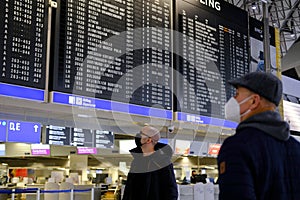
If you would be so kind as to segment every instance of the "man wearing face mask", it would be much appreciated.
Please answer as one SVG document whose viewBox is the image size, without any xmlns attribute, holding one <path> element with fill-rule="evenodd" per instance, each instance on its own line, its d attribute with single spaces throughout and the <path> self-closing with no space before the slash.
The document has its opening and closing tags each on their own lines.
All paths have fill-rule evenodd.
<svg viewBox="0 0 300 200">
<path fill-rule="evenodd" d="M 171 148 L 169 145 L 163 144 L 158 142 L 160 138 L 160 132 L 155 128 L 150 126 L 146 126 L 141 129 L 139 134 L 135 138 L 135 140 L 137 147 L 131 150 L 130 151 L 134 159 L 132 160 L 130 171 L 128 175 L 124 192 L 123 200 L 177 200 L 178 196 L 177 187 L 173 168 L 173 164 L 171 162 L 171 158 L 173 153 Z"/>
<path fill-rule="evenodd" d="M 286 122 L 282 120 L 280 114 L 275 110 L 281 100 L 282 94 L 282 82 L 274 75 L 262 72 L 253 72 L 235 80 L 228 81 L 229 83 L 236 88 L 236 95 L 227 102 L 225 106 L 225 113 L 227 119 L 239 122 L 238 126 L 236 129 L 236 134 L 226 139 L 222 145 L 218 158 L 218 165 L 219 175 L 218 182 L 220 189 L 219 200 L 235 200 L 258 199 L 262 200 L 271 199 L 281 200 L 300 199 L 300 170 L 298 169 L 300 165 L 300 143 L 290 136 L 289 126 Z"/>
</svg>

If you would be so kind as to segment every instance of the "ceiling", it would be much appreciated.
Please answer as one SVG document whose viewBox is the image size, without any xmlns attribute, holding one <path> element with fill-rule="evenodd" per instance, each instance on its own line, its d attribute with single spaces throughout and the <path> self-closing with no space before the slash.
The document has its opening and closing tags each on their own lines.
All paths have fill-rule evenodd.
<svg viewBox="0 0 300 200">
<path fill-rule="evenodd" d="M 242 0 L 224 0 L 230 3 L 247 11 L 251 17 L 255 18 L 262 21 L 263 17 L 263 2 L 267 2 L 267 6 L 269 15 L 269 25 L 280 29 L 280 43 L 282 59 L 282 71 L 284 75 L 300 80 L 300 64 L 295 57 L 295 55 L 298 55 L 300 51 L 300 44 L 299 40 L 300 30 L 300 0 Z"/>
</svg>

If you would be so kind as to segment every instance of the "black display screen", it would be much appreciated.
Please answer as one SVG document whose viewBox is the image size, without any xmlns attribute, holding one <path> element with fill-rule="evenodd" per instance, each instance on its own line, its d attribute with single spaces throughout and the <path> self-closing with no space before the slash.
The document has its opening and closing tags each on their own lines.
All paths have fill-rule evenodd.
<svg viewBox="0 0 300 200">
<path fill-rule="evenodd" d="M 44 0 L 1 0 L 0 3 L 0 77 L 0 82 L 37 88 L 41 89 L 45 89 L 46 54 L 47 22 L 47 15 L 48 9 L 46 5 L 48 1 Z"/>
<path fill-rule="evenodd" d="M 76 128 L 72 128 L 71 131 L 71 145 L 74 146 L 90 147 L 94 147 L 94 132 L 93 130 L 85 129 Z"/>
<path fill-rule="evenodd" d="M 264 51 L 264 27 L 263 22 L 256 19 L 250 17 L 249 20 L 249 27 L 251 54 L 250 52 L 251 58 L 251 64 L 250 71 L 265 71 L 264 56 L 265 58 Z M 276 57 L 275 32 L 275 28 L 270 26 L 269 27 L 269 39 L 270 44 L 269 48 L 270 60 L 270 72 L 276 72 Z"/>
<path fill-rule="evenodd" d="M 71 128 L 67 127 L 65 127 L 49 125 L 49 126 L 46 127 L 46 144 L 57 145 L 70 145 L 70 132 Z"/>
<path fill-rule="evenodd" d="M 264 27 L 263 22 L 251 17 L 249 19 L 249 27 L 250 37 L 252 37 L 258 40 L 263 41 L 264 33 Z M 270 44 L 271 46 L 275 46 L 275 28 L 270 26 L 269 25 L 269 30 Z"/>
<path fill-rule="evenodd" d="M 177 102 L 175 108 L 179 112 L 189 113 L 220 118 L 224 118 L 224 104 L 233 94 L 233 88 L 226 84 L 227 80 L 243 75 L 249 71 L 248 17 L 246 12 L 223 1 L 204 1 L 200 0 L 189 3 L 189 1 L 176 1 L 175 26 L 176 30 L 180 32 L 181 36 L 174 44 L 177 49 L 178 54 L 175 61 L 177 73 L 175 82 Z"/>
<path fill-rule="evenodd" d="M 113 132 L 100 130 L 83 129 L 79 128 L 75 128 L 56 126 L 50 125 L 46 127 L 46 142 L 47 144 L 56 145 L 68 145 L 82 147 L 86 147 L 107 148 L 113 148 L 114 146 L 114 136 Z"/>
<path fill-rule="evenodd" d="M 62 0 L 58 2 L 58 12 L 56 20 L 55 39 L 56 43 L 52 63 L 54 70 L 53 91 L 57 91 L 133 104 L 148 106 L 159 105 L 160 108 L 172 110 L 172 75 L 171 36 L 169 31 L 163 31 L 171 29 L 171 14 L 172 6 L 170 0 L 149 0 L 145 1 L 139 0 L 118 0 L 114 1 L 108 0 Z"/>
<path fill-rule="evenodd" d="M 114 146 L 114 136 L 113 132 L 107 131 L 105 131 L 95 130 L 95 147 L 98 148 L 113 148 Z"/>
</svg>

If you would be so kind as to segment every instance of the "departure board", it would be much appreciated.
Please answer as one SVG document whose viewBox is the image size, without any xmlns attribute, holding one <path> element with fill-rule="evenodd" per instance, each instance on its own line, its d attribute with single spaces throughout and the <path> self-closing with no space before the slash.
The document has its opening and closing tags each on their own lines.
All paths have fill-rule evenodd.
<svg viewBox="0 0 300 200">
<path fill-rule="evenodd" d="M 263 42 L 264 32 L 263 28 L 264 26 L 263 22 L 251 17 L 249 17 L 249 29 L 250 37 L 258 40 Z M 269 26 L 269 30 L 270 44 L 271 46 L 275 46 L 275 28 L 271 26 Z M 252 44 L 251 47 L 252 49 Z"/>
<path fill-rule="evenodd" d="M 227 80 L 243 75 L 249 71 L 249 53 L 248 30 L 248 17 L 246 12 L 223 1 L 208 1 L 198 0 L 196 1 L 176 1 L 175 28 L 182 34 L 175 43 L 175 47 L 179 55 L 176 56 L 176 68 L 177 72 L 176 81 L 176 86 L 177 104 L 175 109 L 179 112 L 197 114 L 195 115 L 208 116 L 218 118 L 224 118 L 224 104 L 233 94 L 233 88 L 226 84 Z"/>
<path fill-rule="evenodd" d="M 72 146 L 76 146 L 93 147 L 94 145 L 94 131 L 92 130 L 86 129 L 75 128 L 71 129 L 71 144 Z"/>
<path fill-rule="evenodd" d="M 86 147 L 106 148 L 113 148 L 114 146 L 114 136 L 113 132 L 108 131 L 96 130 L 84 129 L 76 128 L 72 128 L 71 131 L 71 145 L 73 146 Z"/>
<path fill-rule="evenodd" d="M 49 125 L 50 126 L 46 126 L 46 142 L 47 144 L 56 145 L 68 145 L 82 147 L 86 147 L 107 148 L 113 148 L 114 146 L 114 133 L 109 131 L 99 130 L 84 129 L 78 128 L 63 127 L 59 126 Z"/>
<path fill-rule="evenodd" d="M 250 56 L 251 57 L 250 62 L 250 71 L 265 71 L 264 58 L 264 47 L 263 43 L 264 33 L 264 27 L 263 22 L 251 17 L 249 19 L 250 47 L 251 51 Z M 276 74 L 277 70 L 276 69 L 276 57 L 275 36 L 275 31 L 274 27 L 269 26 L 269 30 L 270 46 L 269 50 L 270 52 L 270 63 L 271 65 L 270 72 Z"/>
<path fill-rule="evenodd" d="M 105 131 L 95 130 L 95 147 L 98 148 L 114 148 L 114 136 L 113 132 L 107 131 Z"/>
<path fill-rule="evenodd" d="M 1 0 L 0 3 L 0 73 L 1 75 L 0 82 L 42 89 L 45 89 L 46 51 L 47 18 L 47 5 L 46 7 L 47 0 Z"/>
<path fill-rule="evenodd" d="M 52 62 L 54 70 L 53 91 L 68 93 L 133 104 L 151 107 L 155 105 L 168 110 L 172 110 L 172 76 L 171 37 L 169 29 L 171 28 L 171 11 L 172 9 L 171 0 L 78 0 L 62 0 L 58 2 L 58 12 L 56 20 L 55 39 L 56 43 Z"/>
<path fill-rule="evenodd" d="M 70 145 L 70 129 L 69 127 L 65 127 L 49 125 L 49 126 L 46 127 L 46 144 L 57 145 Z"/>
</svg>

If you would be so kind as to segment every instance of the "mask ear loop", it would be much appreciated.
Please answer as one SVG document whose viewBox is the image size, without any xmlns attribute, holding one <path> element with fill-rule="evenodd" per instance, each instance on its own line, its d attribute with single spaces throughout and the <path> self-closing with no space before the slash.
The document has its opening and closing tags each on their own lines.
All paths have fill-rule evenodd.
<svg viewBox="0 0 300 200">
<path fill-rule="evenodd" d="M 146 134 L 142 132 L 140 132 L 140 135 L 143 135 L 147 137 L 147 141 L 144 143 L 141 142 L 142 145 L 147 144 L 150 138 L 152 143 L 152 141 L 153 141 L 151 137 Z M 141 138 L 142 140 L 142 137 Z"/>
<path fill-rule="evenodd" d="M 252 111 L 249 109 L 248 110 L 244 112 L 244 113 L 239 116 L 242 117 L 246 115 L 250 112 Z"/>
<path fill-rule="evenodd" d="M 246 98 L 237 104 L 239 104 L 240 105 L 246 102 L 252 97 L 254 96 L 252 95 L 250 95 L 250 96 Z"/>
<path fill-rule="evenodd" d="M 241 101 L 239 104 L 240 105 L 246 102 L 252 97 L 254 96 L 252 95 L 250 95 L 250 96 Z M 246 115 L 250 112 L 251 112 L 251 109 L 249 109 L 242 114 L 240 114 L 240 117 L 242 117 Z"/>
</svg>

